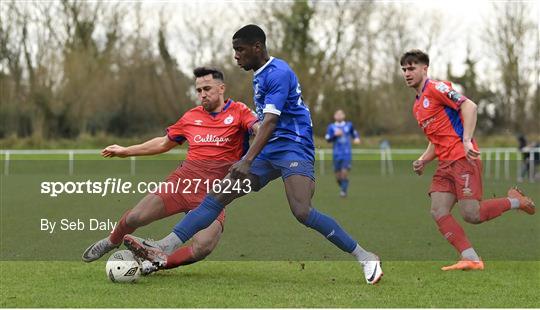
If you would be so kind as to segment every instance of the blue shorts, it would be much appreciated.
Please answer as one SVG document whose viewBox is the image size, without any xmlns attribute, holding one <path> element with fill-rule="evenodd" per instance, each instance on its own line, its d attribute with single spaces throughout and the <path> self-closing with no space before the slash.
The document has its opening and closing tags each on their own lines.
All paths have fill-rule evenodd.
<svg viewBox="0 0 540 310">
<path fill-rule="evenodd" d="M 334 158 L 333 162 L 334 168 L 334 172 L 336 172 L 340 171 L 344 169 L 349 170 L 351 169 L 351 162 L 352 162 L 350 158 Z"/>
<path fill-rule="evenodd" d="M 301 144 L 288 139 L 278 139 L 267 144 L 262 151 L 253 162 L 251 168 L 250 173 L 257 176 L 259 180 L 260 190 L 271 181 L 281 176 L 284 179 L 292 175 L 300 175 L 308 177 L 315 181 L 314 170 L 314 150 Z"/>
</svg>

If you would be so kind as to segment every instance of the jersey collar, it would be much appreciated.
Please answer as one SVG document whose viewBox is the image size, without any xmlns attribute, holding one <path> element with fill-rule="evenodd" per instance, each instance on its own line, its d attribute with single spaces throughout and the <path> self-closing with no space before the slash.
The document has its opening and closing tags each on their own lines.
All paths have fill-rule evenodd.
<svg viewBox="0 0 540 310">
<path fill-rule="evenodd" d="M 220 113 L 226 111 L 229 107 L 233 101 L 231 98 L 228 98 L 225 102 L 225 104 L 222 110 L 223 111 L 217 112 L 210 112 L 209 114 L 213 116 L 214 117 Z"/>
<path fill-rule="evenodd" d="M 426 80 L 422 88 L 422 89 L 421 93 L 423 93 L 430 80 L 429 78 L 427 79 Z M 420 97 L 421 96 L 416 95 L 416 99 L 417 101 Z"/>
<path fill-rule="evenodd" d="M 254 72 L 254 76 L 255 76 L 262 72 L 270 63 L 274 58 L 275 57 L 270 57 L 270 58 L 264 65 Z"/>
<path fill-rule="evenodd" d="M 335 125 L 339 126 L 343 126 L 347 123 L 344 121 L 340 122 L 334 122 Z"/>
</svg>

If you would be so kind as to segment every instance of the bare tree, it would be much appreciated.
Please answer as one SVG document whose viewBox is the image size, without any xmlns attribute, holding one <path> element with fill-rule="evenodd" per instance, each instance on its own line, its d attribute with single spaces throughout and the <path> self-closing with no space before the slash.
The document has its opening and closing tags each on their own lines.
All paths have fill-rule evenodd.
<svg viewBox="0 0 540 310">
<path fill-rule="evenodd" d="M 499 74 L 496 92 L 499 100 L 495 102 L 496 106 L 496 121 L 503 128 L 507 128 L 517 131 L 523 131 L 528 117 L 527 108 L 527 102 L 535 95 L 531 95 L 532 87 L 531 75 L 535 70 L 533 69 L 534 63 L 529 60 L 538 54 L 538 50 L 532 51 L 528 43 L 534 40 L 535 31 L 534 24 L 529 15 L 530 10 L 527 3 L 519 2 L 507 2 L 494 5 L 496 16 L 493 23 L 486 25 L 484 40 L 488 52 L 495 57 Z"/>
</svg>

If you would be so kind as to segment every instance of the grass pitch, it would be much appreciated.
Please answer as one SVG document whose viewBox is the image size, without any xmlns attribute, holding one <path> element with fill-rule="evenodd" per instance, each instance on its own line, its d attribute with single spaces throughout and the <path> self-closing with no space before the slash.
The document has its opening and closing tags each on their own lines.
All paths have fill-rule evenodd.
<svg viewBox="0 0 540 310">
<path fill-rule="evenodd" d="M 134 284 L 114 284 L 106 279 L 103 263 L 87 264 L 76 262 L 2 262 L 2 293 L 2 307 L 135 307 L 139 308 L 154 307 L 232 307 L 236 308 L 309 307 L 475 307 L 539 307 L 538 292 L 540 288 L 538 274 L 539 262 L 486 262 L 487 269 L 482 272 L 441 272 L 438 268 L 443 262 L 384 262 L 385 275 L 380 285 L 370 286 L 363 284 L 358 266 L 352 262 L 305 262 L 304 266 L 297 262 L 222 262 L 208 261 L 177 270 L 166 271 L 144 278 Z"/>
<path fill-rule="evenodd" d="M 87 195 L 65 195 L 55 198 L 40 194 L 38 185 L 45 180 L 81 180 L 120 177 L 134 181 L 152 179 L 161 180 L 175 164 L 148 162 L 148 167 L 138 167 L 138 176 L 125 175 L 129 162 L 97 161 L 77 162 L 74 176 L 65 176 L 66 163 L 62 161 L 39 161 L 13 163 L 11 175 L 1 177 L 0 307 L 9 307 L 264 307 L 540 307 L 538 292 L 540 288 L 540 217 L 511 212 L 482 225 L 463 225 L 476 249 L 485 260 L 486 270 L 479 272 L 441 272 L 440 267 L 457 259 L 455 252 L 440 235 L 429 214 L 429 200 L 425 194 L 430 183 L 430 173 L 421 178 L 411 175 L 409 161 L 396 162 L 396 174 L 392 177 L 380 175 L 378 161 L 355 161 L 351 179 L 350 196 L 346 199 L 339 198 L 329 163 L 326 176 L 318 176 L 314 206 L 337 219 L 362 245 L 382 256 L 385 275 L 379 285 L 369 286 L 365 284 L 359 265 L 316 233 L 298 224 L 289 211 L 281 181 L 277 180 L 262 191 L 240 199 L 228 207 L 225 231 L 217 249 L 206 261 L 142 278 L 135 284 L 116 284 L 109 282 L 105 274 L 105 259 L 87 265 L 79 260 L 82 251 L 92 242 L 107 235 L 107 231 L 58 231 L 52 234 L 40 230 L 40 219 L 47 218 L 52 220 L 93 218 L 117 220 L 123 210 L 134 205 L 143 195 L 113 195 L 102 197 Z M 182 216 L 175 216 L 137 230 L 136 235 L 158 238 L 170 232 L 171 226 Z M 513 181 L 485 179 L 483 197 L 502 196 Z M 525 184 L 521 187 L 539 203 L 540 197 L 539 184 Z M 453 213 L 459 220 L 459 211 Z"/>
</svg>

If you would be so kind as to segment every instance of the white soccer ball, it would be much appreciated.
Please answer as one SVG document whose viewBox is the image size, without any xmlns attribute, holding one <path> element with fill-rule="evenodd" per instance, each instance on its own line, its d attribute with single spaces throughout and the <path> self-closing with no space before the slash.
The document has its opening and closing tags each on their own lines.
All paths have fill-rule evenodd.
<svg viewBox="0 0 540 310">
<path fill-rule="evenodd" d="M 124 283 L 129 282 L 134 282 L 141 276 L 140 264 L 131 251 L 127 250 L 121 250 L 112 254 L 108 260 L 106 264 L 106 271 L 107 275 L 112 282 L 120 282 Z"/>
</svg>

